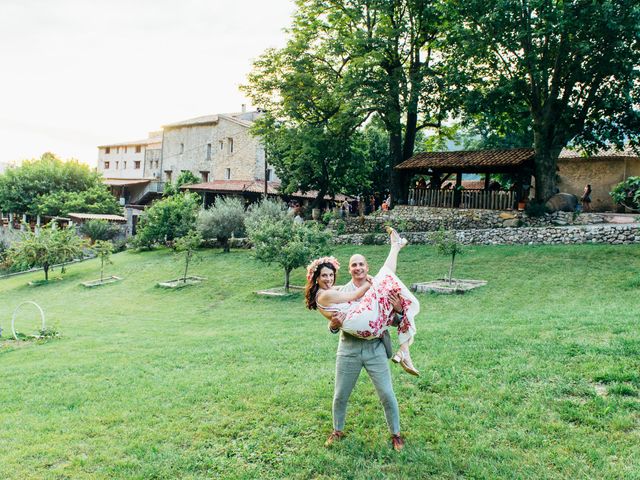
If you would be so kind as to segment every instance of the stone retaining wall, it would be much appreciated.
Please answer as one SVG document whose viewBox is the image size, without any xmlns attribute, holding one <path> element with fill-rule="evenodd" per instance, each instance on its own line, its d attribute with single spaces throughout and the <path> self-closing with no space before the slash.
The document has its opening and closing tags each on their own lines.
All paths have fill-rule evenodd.
<svg viewBox="0 0 640 480">
<path fill-rule="evenodd" d="M 339 220 L 333 222 L 332 227 L 336 232 L 349 234 L 362 233 L 382 233 L 385 224 L 391 224 L 404 231 L 411 232 L 424 232 L 438 230 L 441 225 L 458 230 L 522 227 L 543 227 L 577 225 L 590 225 L 607 223 L 616 214 L 609 214 L 557 212 L 539 217 L 530 217 L 521 211 L 503 211 L 472 209 L 456 209 L 408 206 L 401 205 L 388 212 L 377 211 L 370 215 L 362 218 L 352 217 L 345 219 L 343 223 Z"/>
<path fill-rule="evenodd" d="M 604 225 L 562 226 L 537 228 L 529 227 L 512 228 L 466 229 L 456 231 L 457 237 L 461 244 L 492 245 L 523 245 L 576 244 L 594 243 L 605 244 L 623 244 L 640 243 L 640 228 L 639 224 L 614 225 L 606 224 Z M 361 233 L 340 235 L 333 238 L 336 244 L 383 244 L 388 242 L 388 234 Z M 404 232 L 403 234 L 412 244 L 429 244 L 432 232 Z"/>
</svg>

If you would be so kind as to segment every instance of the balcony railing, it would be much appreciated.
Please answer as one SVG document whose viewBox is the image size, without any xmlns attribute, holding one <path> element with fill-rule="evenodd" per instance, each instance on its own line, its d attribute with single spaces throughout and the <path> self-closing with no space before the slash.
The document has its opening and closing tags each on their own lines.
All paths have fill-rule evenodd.
<svg viewBox="0 0 640 480">
<path fill-rule="evenodd" d="M 465 189 L 458 192 L 452 189 L 448 190 L 411 188 L 409 191 L 409 204 L 420 206 L 451 208 L 489 209 L 496 210 L 503 210 L 514 209 L 516 198 L 515 192 L 507 191 L 490 191 L 479 189 Z"/>
</svg>

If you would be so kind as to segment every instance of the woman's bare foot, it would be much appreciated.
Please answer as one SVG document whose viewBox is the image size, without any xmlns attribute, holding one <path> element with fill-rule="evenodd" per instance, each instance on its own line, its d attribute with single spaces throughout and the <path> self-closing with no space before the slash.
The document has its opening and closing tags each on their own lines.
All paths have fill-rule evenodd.
<svg viewBox="0 0 640 480">
<path fill-rule="evenodd" d="M 389 226 L 386 226 L 386 230 L 387 232 L 390 236 L 390 241 L 392 245 L 395 245 L 399 247 L 399 248 L 403 248 L 408 242 L 406 238 L 400 237 L 399 233 L 393 228 Z"/>
</svg>

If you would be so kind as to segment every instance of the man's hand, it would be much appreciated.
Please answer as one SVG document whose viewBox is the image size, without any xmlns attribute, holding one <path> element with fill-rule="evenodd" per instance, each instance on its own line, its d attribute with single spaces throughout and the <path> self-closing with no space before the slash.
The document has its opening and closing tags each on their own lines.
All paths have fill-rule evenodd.
<svg viewBox="0 0 640 480">
<path fill-rule="evenodd" d="M 340 329 L 346 317 L 346 314 L 341 312 L 334 312 L 332 315 L 329 325 L 330 330 L 335 330 Z"/>
<path fill-rule="evenodd" d="M 398 314 L 403 314 L 402 298 L 398 291 L 394 291 L 394 292 L 390 292 L 389 296 L 389 300 L 391 304 L 393 307 L 394 312 Z"/>
</svg>

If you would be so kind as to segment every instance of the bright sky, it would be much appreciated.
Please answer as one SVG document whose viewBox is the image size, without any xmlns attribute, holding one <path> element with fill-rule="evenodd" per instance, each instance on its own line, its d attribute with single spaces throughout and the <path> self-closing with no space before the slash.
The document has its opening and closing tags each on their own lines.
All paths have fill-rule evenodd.
<svg viewBox="0 0 640 480">
<path fill-rule="evenodd" d="M 93 166 L 97 163 L 97 145 L 146 138 L 148 132 L 160 129 L 161 125 L 202 115 L 240 111 L 242 102 L 249 104 L 237 87 L 245 81 L 253 60 L 267 48 L 284 46 L 285 40 L 284 28 L 288 26 L 295 7 L 293 0 L 0 0 L 0 163 L 36 157 L 49 150 L 64 158 L 76 158 Z"/>
</svg>

